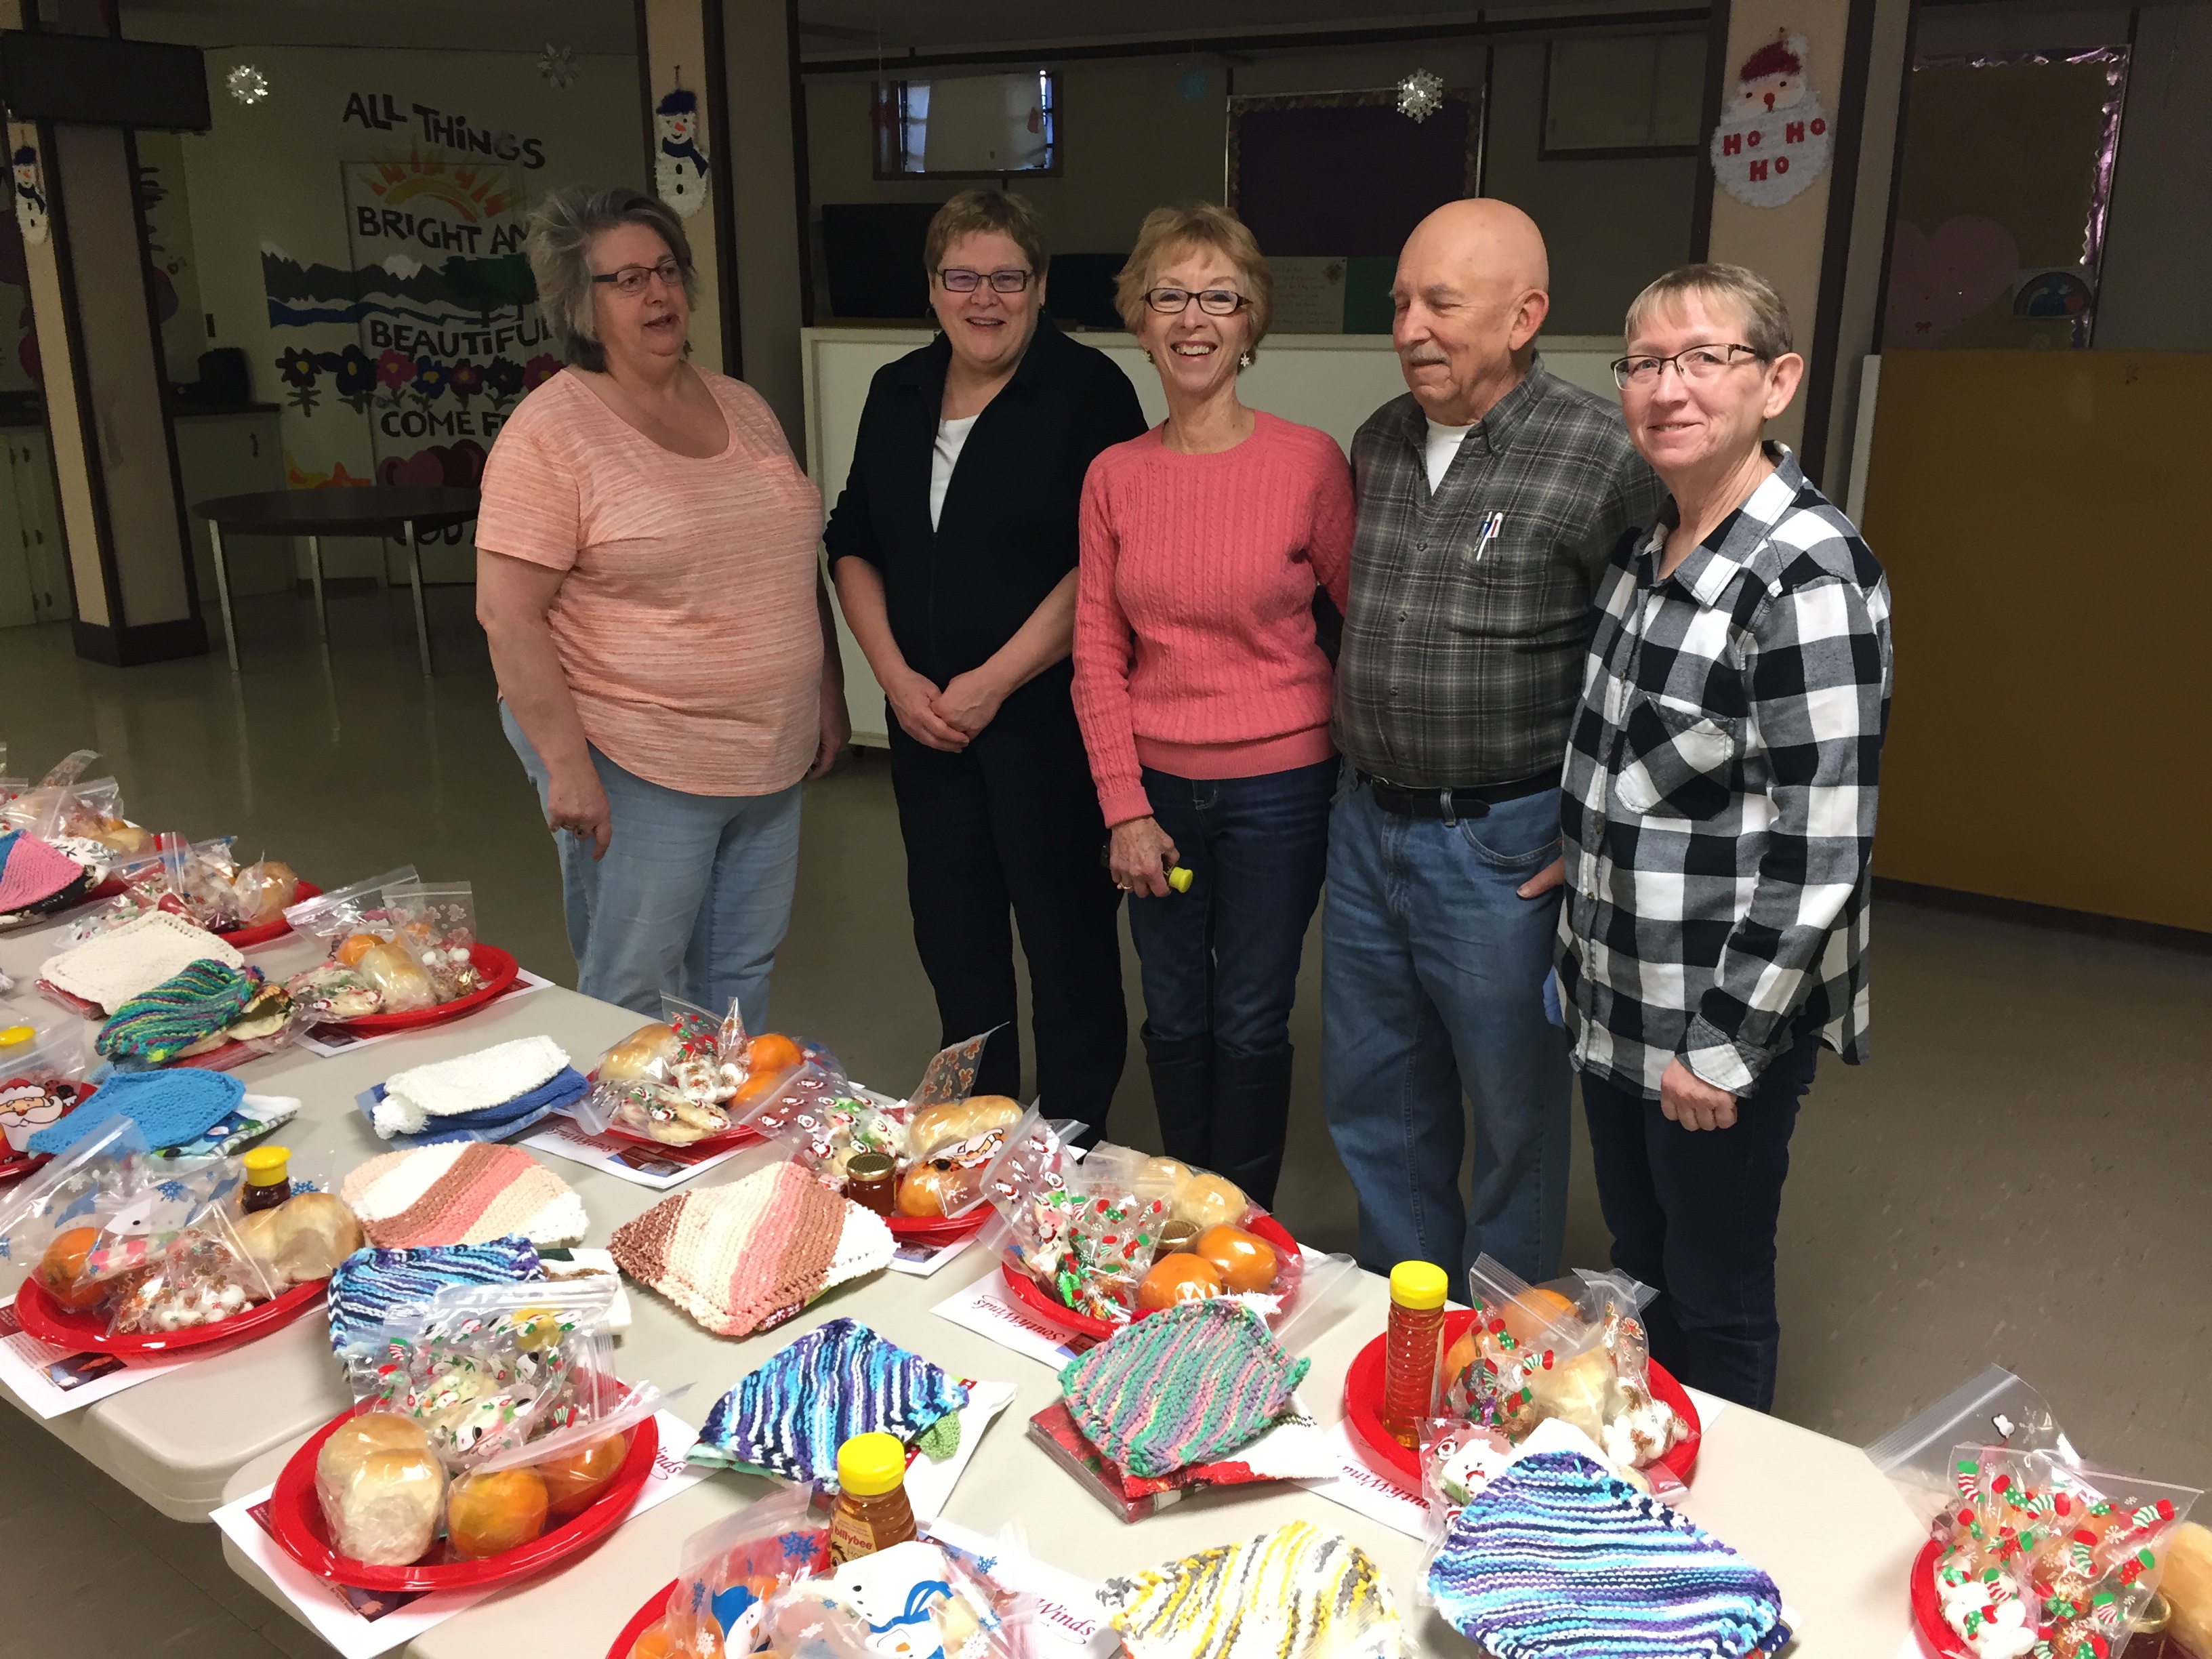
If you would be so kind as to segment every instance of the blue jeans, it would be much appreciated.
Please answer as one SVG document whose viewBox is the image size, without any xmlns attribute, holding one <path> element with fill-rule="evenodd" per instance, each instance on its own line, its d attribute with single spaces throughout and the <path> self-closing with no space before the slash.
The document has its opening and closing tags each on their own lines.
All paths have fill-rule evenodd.
<svg viewBox="0 0 2212 1659">
<path fill-rule="evenodd" d="M 1772 1061 L 1751 1094 L 1740 1100 L 1738 1122 L 1724 1131 L 1687 1131 L 1664 1116 L 1658 1101 L 1586 1072 L 1581 1084 L 1601 1208 L 1613 1237 L 1612 1264 L 1661 1291 L 1644 1314 L 1651 1354 L 1682 1382 L 1764 1412 L 1771 1409 L 1780 1340 L 1776 1292 L 1776 1236 L 1790 1139 L 1801 1098 L 1813 1080 L 1820 1045 L 1814 1033 Z"/>
<path fill-rule="evenodd" d="M 800 785 L 763 796 L 703 796 L 666 788 L 630 774 L 593 747 L 590 755 L 609 801 L 612 836 L 604 860 L 593 861 L 592 843 L 564 830 L 556 836 L 562 872 L 565 915 L 581 994 L 658 1017 L 664 989 L 720 1014 L 737 998 L 749 1031 L 763 1031 L 774 957 L 787 929 L 795 887 L 801 807 Z M 544 805 L 550 775 L 502 700 L 501 724 Z"/>
<path fill-rule="evenodd" d="M 1364 785 L 1341 791 L 1332 812 L 1323 931 L 1323 1092 L 1329 1129 L 1359 1199 L 1361 1262 L 1380 1273 L 1408 1258 L 1462 1267 L 1486 1252 L 1533 1283 L 1553 1277 L 1563 1243 L 1570 1142 L 1571 1074 L 1566 1033 L 1547 1020 L 1542 999 L 1561 896 L 1522 901 L 1515 890 L 1558 854 L 1559 793 L 1555 789 L 1504 802 L 1452 823 L 1385 813 Z M 1468 1128 L 1462 1092 L 1471 1101 L 1476 1136 L 1471 1202 L 1462 1202 L 1458 1179 Z"/>
<path fill-rule="evenodd" d="M 1330 800 L 1339 765 L 1333 762 L 1246 778 L 1192 780 L 1145 768 L 1142 777 L 1157 821 L 1176 844 L 1180 864 L 1194 873 L 1189 891 L 1130 899 L 1130 930 L 1140 960 L 1148 1035 L 1161 1043 L 1211 1037 L 1215 1048 L 1243 1056 L 1285 1052 L 1304 938 L 1316 903 L 1324 872 Z"/>
</svg>

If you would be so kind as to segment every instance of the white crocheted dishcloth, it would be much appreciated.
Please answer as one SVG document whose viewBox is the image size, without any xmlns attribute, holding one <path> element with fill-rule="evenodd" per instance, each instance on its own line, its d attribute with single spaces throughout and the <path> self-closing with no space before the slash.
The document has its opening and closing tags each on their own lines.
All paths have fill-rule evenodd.
<svg viewBox="0 0 2212 1659">
<path fill-rule="evenodd" d="M 569 1056 L 551 1037 L 541 1035 L 510 1041 L 478 1052 L 404 1071 L 386 1079 L 385 1097 L 374 1107 L 374 1127 L 381 1136 L 420 1133 L 430 1118 L 461 1115 L 495 1106 L 542 1086 L 570 1064 Z"/>
<path fill-rule="evenodd" d="M 155 910 L 49 958 L 40 968 L 40 977 L 64 992 L 109 1011 L 172 978 L 197 959 L 212 959 L 234 969 L 244 966 L 244 957 L 232 945 L 171 913 Z"/>
</svg>

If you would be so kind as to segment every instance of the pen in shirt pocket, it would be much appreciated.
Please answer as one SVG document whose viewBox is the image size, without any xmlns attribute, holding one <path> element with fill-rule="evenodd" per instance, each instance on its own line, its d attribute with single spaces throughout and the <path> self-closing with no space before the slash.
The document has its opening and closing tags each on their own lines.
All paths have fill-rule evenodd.
<svg viewBox="0 0 2212 1659">
<path fill-rule="evenodd" d="M 1486 554 L 1488 548 L 1502 530 L 1504 516 L 1501 511 L 1494 510 L 1484 516 L 1478 532 L 1478 547 L 1474 557 L 1475 562 L 1480 562 Z"/>
</svg>

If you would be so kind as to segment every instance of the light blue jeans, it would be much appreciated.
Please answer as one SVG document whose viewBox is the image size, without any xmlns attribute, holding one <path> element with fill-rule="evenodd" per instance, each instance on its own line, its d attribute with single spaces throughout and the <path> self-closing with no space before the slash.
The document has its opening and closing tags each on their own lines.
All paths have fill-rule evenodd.
<svg viewBox="0 0 2212 1659">
<path fill-rule="evenodd" d="M 1385 813 L 1364 786 L 1341 790 L 1331 813 L 1323 931 L 1323 1091 L 1328 1125 L 1359 1199 L 1361 1262 L 1380 1273 L 1408 1258 L 1457 1268 L 1486 1252 L 1533 1283 L 1553 1277 L 1563 1244 L 1570 1143 L 1571 1072 L 1566 1033 L 1547 1020 L 1543 999 L 1560 895 L 1526 902 L 1514 890 L 1558 855 L 1559 796 L 1556 789 L 1506 802 L 1453 824 Z M 1476 1136 L 1471 1202 L 1462 1200 L 1458 1180 L 1468 1127 L 1462 1092 L 1471 1101 Z"/>
<path fill-rule="evenodd" d="M 605 857 L 595 863 L 591 842 L 563 830 L 555 836 L 562 865 L 566 920 L 581 994 L 657 1017 L 664 989 L 720 1014 L 735 996 L 749 1031 L 763 1031 L 774 957 L 787 929 L 795 887 L 801 810 L 801 785 L 763 796 L 697 796 L 653 784 L 623 769 L 594 747 L 589 752 L 609 801 L 612 834 Z M 544 805 L 549 785 L 548 772 L 503 700 L 501 724 Z"/>
</svg>

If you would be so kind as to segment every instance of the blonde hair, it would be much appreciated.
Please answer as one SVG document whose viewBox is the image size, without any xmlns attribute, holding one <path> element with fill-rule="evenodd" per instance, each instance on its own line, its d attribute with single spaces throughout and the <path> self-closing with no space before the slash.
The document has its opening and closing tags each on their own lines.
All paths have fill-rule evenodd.
<svg viewBox="0 0 2212 1659">
<path fill-rule="evenodd" d="M 1267 263 L 1250 230 L 1235 214 L 1217 204 L 1204 203 L 1152 210 L 1142 222 L 1134 248 L 1115 279 L 1115 306 L 1127 330 L 1138 332 L 1153 270 L 1173 252 L 1188 248 L 1208 249 L 1222 253 L 1237 268 L 1248 298 L 1250 333 L 1245 350 L 1254 356 L 1272 320 L 1272 279 Z"/>
<path fill-rule="evenodd" d="M 1794 350 L 1791 319 L 1778 293 L 1766 279 L 1746 267 L 1729 264 L 1705 263 L 1683 265 L 1651 282 L 1630 304 L 1625 319 L 1624 340 L 1632 339 L 1656 311 L 1676 308 L 1690 295 L 1732 302 L 1743 315 L 1745 337 L 1741 342 L 1769 362 Z"/>
<path fill-rule="evenodd" d="M 1031 203 L 1018 193 L 981 188 L 960 191 L 947 200 L 933 218 L 926 232 L 924 252 L 927 277 L 933 283 L 946 250 L 974 234 L 1001 234 L 1012 240 L 1029 261 L 1035 278 L 1041 280 L 1048 274 L 1050 253 L 1042 219 Z"/>
<path fill-rule="evenodd" d="M 525 245 L 541 312 L 565 361 L 590 372 L 605 372 L 607 357 L 596 333 L 592 246 L 599 235 L 628 224 L 639 224 L 658 234 L 680 268 L 687 305 L 696 306 L 696 283 L 690 247 L 680 217 L 660 199 L 623 185 L 593 191 L 582 186 L 564 186 L 548 194 L 530 216 Z"/>
</svg>

